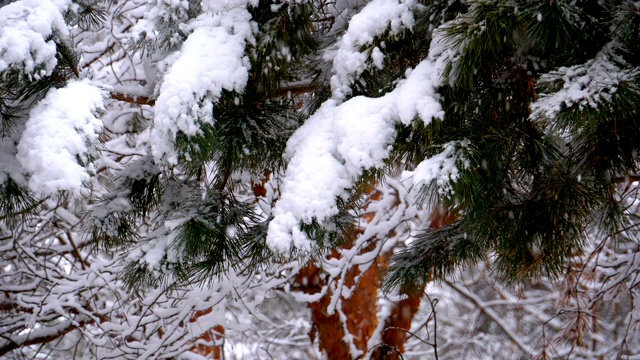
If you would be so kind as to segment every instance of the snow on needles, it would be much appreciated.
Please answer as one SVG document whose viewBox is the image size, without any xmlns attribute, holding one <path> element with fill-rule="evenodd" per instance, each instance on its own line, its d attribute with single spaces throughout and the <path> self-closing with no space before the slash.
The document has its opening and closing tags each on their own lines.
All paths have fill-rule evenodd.
<svg viewBox="0 0 640 360">
<path fill-rule="evenodd" d="M 314 219 L 321 223 L 338 213 L 336 197 L 348 197 L 347 189 L 351 188 L 364 169 L 382 167 L 395 137 L 395 123 L 408 124 L 418 115 L 426 124 L 434 118 L 442 118 L 444 114 L 434 89 L 439 85 L 439 72 L 430 60 L 425 60 L 412 71 L 407 71 L 406 79 L 400 82 L 395 90 L 379 98 L 355 97 L 341 104 L 334 100 L 329 100 L 294 133 L 287 145 L 286 157 L 289 161 L 281 188 L 281 195 L 273 210 L 274 217 L 269 226 L 267 244 L 276 251 L 286 253 L 293 247 L 303 250 L 309 249 L 314 245 L 299 228 L 300 222 L 309 223 Z"/>
<path fill-rule="evenodd" d="M 435 181 L 436 189 L 440 194 L 445 194 L 453 192 L 451 181 L 455 181 L 459 178 L 458 162 L 462 162 L 463 166 L 468 166 L 468 160 L 461 158 L 458 149 L 470 146 L 468 140 L 461 141 L 449 142 L 442 146 L 442 152 L 420 162 L 413 171 L 404 171 L 402 174 L 403 181 L 410 180 L 415 189 L 420 189 L 424 185 L 428 185 Z"/>
<path fill-rule="evenodd" d="M 251 16 L 247 9 L 248 1 L 228 1 L 226 2 L 210 2 L 207 13 L 202 14 L 191 22 L 188 27 L 195 29 L 187 38 L 180 51 L 172 55 L 172 64 L 165 75 L 160 89 L 156 104 L 154 126 L 151 136 L 152 153 L 157 162 L 177 165 L 178 159 L 174 144 L 176 136 L 180 131 L 188 136 L 198 135 L 202 124 L 213 122 L 213 105 L 220 97 L 223 90 L 242 92 L 248 79 L 249 61 L 245 54 L 246 42 L 253 41 Z"/>
<path fill-rule="evenodd" d="M 416 0 L 372 0 L 357 14 L 350 20 L 348 29 L 338 43 L 338 48 L 327 52 L 326 56 L 327 60 L 333 59 L 333 75 L 331 79 L 331 86 L 334 99 L 342 102 L 351 92 L 350 86 L 367 68 L 367 63 L 370 57 L 375 67 L 382 68 L 383 54 L 377 46 L 370 51 L 360 52 L 362 47 L 372 45 L 375 37 L 383 34 L 389 29 L 391 35 L 396 35 L 402 30 L 413 26 L 414 20 L 412 11 L 417 4 Z"/>
<path fill-rule="evenodd" d="M 562 88 L 552 94 L 541 94 L 539 99 L 531 105 L 532 110 L 531 119 L 543 117 L 552 118 L 562 110 L 576 105 L 581 109 L 585 107 L 598 108 L 598 103 L 608 102 L 616 91 L 622 82 L 633 82 L 638 75 L 638 69 L 624 69 L 618 64 L 625 64 L 624 59 L 615 52 L 620 45 L 616 40 L 605 46 L 594 59 L 590 60 L 584 64 L 567 67 L 563 67 L 542 76 L 539 81 L 540 84 L 552 84 L 562 81 Z"/>
<path fill-rule="evenodd" d="M 51 37 L 55 35 L 60 38 L 68 37 L 68 31 L 62 14 L 71 2 L 67 0 L 50 1 L 46 0 L 24 0 L 11 3 L 0 8 L 0 73 L 12 67 L 18 67 L 28 74 L 35 75 L 36 77 L 50 75 L 57 63 L 56 58 L 56 46 Z"/>
<path fill-rule="evenodd" d="M 79 194 L 84 181 L 89 180 L 89 172 L 93 170 L 91 162 L 92 148 L 99 144 L 99 134 L 102 130 L 103 124 L 96 116 L 96 112 L 103 110 L 103 96 L 102 91 L 86 80 L 73 81 L 63 88 L 51 90 L 30 112 L 18 149 L 17 159 L 30 174 L 29 187 L 35 192 L 51 194 L 63 189 Z"/>
</svg>

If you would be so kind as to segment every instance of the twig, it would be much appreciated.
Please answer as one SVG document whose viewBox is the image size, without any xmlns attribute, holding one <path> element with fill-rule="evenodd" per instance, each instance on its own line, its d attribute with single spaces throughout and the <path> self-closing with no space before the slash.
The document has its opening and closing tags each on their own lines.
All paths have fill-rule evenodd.
<svg viewBox="0 0 640 360">
<path fill-rule="evenodd" d="M 379 343 L 369 348 L 367 352 L 369 352 L 373 350 L 378 347 L 384 347 L 389 348 L 393 350 L 399 355 L 400 359 L 404 360 L 404 356 L 403 355 L 396 346 L 389 345 L 385 343 Z M 362 356 L 361 354 L 361 356 L 356 359 L 360 359 Z"/>
<path fill-rule="evenodd" d="M 151 97 L 130 95 L 121 93 L 111 92 L 110 97 L 115 100 L 121 101 L 133 104 L 155 106 L 155 99 L 149 98 Z"/>
<path fill-rule="evenodd" d="M 433 317 L 434 323 L 434 335 L 433 344 L 429 344 L 433 346 L 434 350 L 435 360 L 439 360 L 437 345 L 438 347 L 437 338 L 437 317 L 435 307 L 438 303 L 438 299 L 437 298 L 433 300 L 429 296 L 425 291 L 425 295 L 427 299 L 428 300 L 432 310 L 430 315 L 429 318 Z"/>
<path fill-rule="evenodd" d="M 507 337 L 515 344 L 527 355 L 530 351 L 525 344 L 521 342 L 511 330 L 505 325 L 497 314 L 492 310 L 486 307 L 482 302 L 482 301 L 472 294 L 465 291 L 460 287 L 449 280 L 445 280 L 445 283 L 455 290 L 464 297 L 471 301 L 477 306 L 479 310 L 490 318 L 495 322 L 498 327 L 500 327 Z"/>
</svg>

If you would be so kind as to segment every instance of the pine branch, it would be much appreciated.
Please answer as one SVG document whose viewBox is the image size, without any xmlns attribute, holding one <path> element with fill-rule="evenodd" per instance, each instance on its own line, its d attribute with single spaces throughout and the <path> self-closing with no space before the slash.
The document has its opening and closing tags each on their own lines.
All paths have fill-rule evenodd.
<svg viewBox="0 0 640 360">
<path fill-rule="evenodd" d="M 316 89 L 312 83 L 304 83 L 294 83 L 279 89 L 277 91 L 274 95 L 275 98 L 309 93 Z M 156 100 L 150 97 L 133 95 L 115 92 L 110 92 L 110 98 L 116 100 L 132 104 L 154 106 Z"/>
<path fill-rule="evenodd" d="M 301 82 L 299 83 L 292 83 L 282 87 L 275 92 L 275 97 L 286 97 L 294 95 L 298 95 L 312 92 L 317 88 L 310 82 Z"/>
<path fill-rule="evenodd" d="M 627 183 L 640 182 L 640 175 L 634 175 L 628 175 L 620 177 L 615 177 L 611 179 L 612 184 L 613 183 L 623 183 L 623 184 Z"/>
<path fill-rule="evenodd" d="M 149 97 L 143 96 L 139 96 L 120 93 L 112 92 L 110 94 L 110 98 L 116 100 L 132 104 L 143 105 L 155 106 L 155 99 Z"/>
<path fill-rule="evenodd" d="M 6 344 L 0 347 L 0 357 L 1 357 L 19 348 L 51 342 L 62 337 L 68 333 L 85 326 L 92 322 L 89 318 L 88 320 L 76 321 L 69 321 L 61 326 L 57 325 L 58 331 L 51 333 L 44 332 L 46 335 L 31 337 L 32 333 L 23 341 L 17 341 L 8 336 L 0 336 L 6 343 Z"/>
</svg>

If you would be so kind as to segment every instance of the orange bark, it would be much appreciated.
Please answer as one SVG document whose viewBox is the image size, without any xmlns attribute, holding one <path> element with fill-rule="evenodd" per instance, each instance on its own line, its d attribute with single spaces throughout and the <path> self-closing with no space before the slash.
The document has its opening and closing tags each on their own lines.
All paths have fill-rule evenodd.
<svg viewBox="0 0 640 360">
<path fill-rule="evenodd" d="M 378 325 L 377 314 L 377 300 L 380 284 L 380 273 L 376 263 L 361 275 L 357 267 L 352 268 L 346 273 L 345 286 L 354 287 L 352 297 L 341 299 L 341 309 L 346 317 L 346 323 L 341 320 L 337 311 L 330 315 L 328 309 L 333 294 L 329 292 L 319 300 L 309 304 L 312 314 L 314 329 L 311 335 L 312 339 L 317 335 L 320 347 L 327 355 L 329 359 L 351 359 L 352 355 L 348 345 L 344 340 L 346 334 L 344 327 L 353 338 L 353 345 L 364 354 L 367 350 L 367 343 Z M 321 270 L 311 262 L 299 272 L 297 282 L 305 292 L 311 294 L 318 293 L 326 283 L 321 274 Z M 355 284 L 355 278 L 360 275 L 359 282 Z"/>
<path fill-rule="evenodd" d="M 347 345 L 343 340 L 345 333 L 344 329 L 337 313 L 329 314 L 327 310 L 331 300 L 330 294 L 327 294 L 318 301 L 309 304 L 313 320 L 314 328 L 310 334 L 312 342 L 317 335 L 320 347 L 327 354 L 331 354 L 329 358 L 342 359 L 350 359 L 350 353 Z M 305 293 L 312 294 L 318 293 L 326 283 L 322 277 L 320 269 L 311 262 L 298 273 L 296 281 Z"/>
<path fill-rule="evenodd" d="M 196 340 L 191 352 L 198 354 L 206 358 L 216 360 L 220 360 L 224 358 L 223 346 L 224 342 L 224 335 L 225 331 L 223 326 L 217 325 L 206 331 Z M 199 317 L 206 315 L 212 312 L 211 308 L 206 310 L 197 311 L 191 319 L 191 322 L 196 322 Z"/>
<path fill-rule="evenodd" d="M 317 336 L 321 350 L 323 350 L 329 359 L 349 359 L 353 358 L 348 345 L 345 341 L 345 328 L 353 339 L 353 345 L 365 355 L 370 349 L 366 347 L 378 325 L 377 306 L 382 274 L 386 269 L 391 254 L 382 254 L 376 258 L 375 263 L 370 266 L 364 274 L 360 274 L 360 270 L 356 265 L 346 273 L 345 285 L 350 288 L 355 286 L 351 297 L 342 299 L 342 311 L 346 317 L 346 323 L 342 321 L 337 313 L 329 314 L 328 310 L 333 294 L 329 292 L 317 301 L 309 304 L 311 310 L 314 329 L 311 335 L 312 339 Z M 399 301 L 393 308 L 390 315 L 385 321 L 382 343 L 373 350 L 371 359 L 400 360 L 412 321 L 421 304 L 422 292 L 416 292 Z M 296 279 L 296 283 L 301 290 L 309 294 L 317 294 L 327 285 L 321 270 L 313 263 L 309 263 L 301 270 Z M 453 223 L 457 218 L 457 214 L 449 212 L 438 206 L 431 216 L 430 228 L 439 228 Z M 361 217 L 367 222 L 371 222 L 375 214 L 369 212 Z M 372 200 L 379 200 L 380 193 L 372 193 Z M 333 257 L 339 257 L 338 253 L 334 252 Z M 360 276 L 357 285 L 354 279 Z"/>
<path fill-rule="evenodd" d="M 329 291 L 319 300 L 308 305 L 311 310 L 314 329 L 311 334 L 312 340 L 317 336 L 319 341 L 320 348 L 326 353 L 329 359 L 349 359 L 353 357 L 349 346 L 345 340 L 345 328 L 353 339 L 353 345 L 362 354 L 366 354 L 368 342 L 378 325 L 377 312 L 377 301 L 380 284 L 380 272 L 376 261 L 363 274 L 357 265 L 347 271 L 344 281 L 345 286 L 352 289 L 352 295 L 347 298 L 341 297 L 341 310 L 346 318 L 346 322 L 341 319 L 337 311 L 329 315 L 329 307 L 333 294 Z M 296 279 L 296 283 L 304 293 L 313 294 L 320 292 L 327 284 L 322 275 L 322 270 L 317 267 L 314 262 L 309 262 L 299 273 Z M 369 192 L 373 201 L 380 199 L 381 194 L 371 188 Z M 345 234 L 346 239 L 355 239 L 362 231 L 356 228 L 353 234 Z M 369 223 L 375 214 L 367 213 L 362 216 L 365 221 Z M 339 252 L 334 252 L 332 256 L 336 259 L 340 257 Z M 348 243 L 345 247 L 350 247 L 353 243 Z"/>
<path fill-rule="evenodd" d="M 377 347 L 372 354 L 371 359 L 379 359 L 392 360 L 401 359 L 400 355 L 405 351 L 404 346 L 408 335 L 407 331 L 411 330 L 411 323 L 420 306 L 421 302 L 422 292 L 413 294 L 397 303 L 393 309 L 391 315 L 385 322 L 385 329 L 382 338 L 384 345 Z"/>
<path fill-rule="evenodd" d="M 374 263 L 361 277 L 351 297 L 343 300 L 343 310 L 347 318 L 347 324 L 349 332 L 354 336 L 354 343 L 357 348 L 365 353 L 367 352 L 368 341 L 378 325 L 377 312 L 377 303 L 380 281 L 380 275 L 378 266 Z M 346 284 L 350 287 L 354 285 L 354 279 L 360 269 L 353 268 L 348 272 Z"/>
<path fill-rule="evenodd" d="M 386 319 L 382 339 L 384 345 L 368 350 L 368 344 L 378 325 L 378 307 L 377 303 L 380 290 L 382 274 L 386 271 L 391 254 L 381 254 L 363 275 L 359 267 L 355 266 L 346 272 L 345 286 L 353 288 L 351 297 L 341 299 L 342 304 L 341 309 L 346 319 L 346 323 L 341 320 L 340 316 L 336 311 L 329 315 L 329 308 L 333 294 L 329 291 L 317 301 L 309 303 L 314 327 L 309 335 L 312 341 L 318 338 L 320 348 L 327 355 L 328 359 L 352 359 L 352 355 L 349 346 L 345 340 L 345 328 L 353 340 L 353 344 L 361 353 L 360 357 L 364 357 L 369 350 L 373 350 L 372 359 L 399 359 L 404 347 L 412 321 L 420 306 L 422 296 L 422 292 L 417 292 L 396 303 L 390 316 Z M 312 260 L 300 270 L 294 282 L 297 289 L 308 294 L 318 294 L 327 284 L 323 272 Z M 445 211 L 441 206 L 432 213 L 430 227 L 439 228 L 453 223 L 457 218 L 457 214 Z M 266 196 L 265 184 L 267 175 L 262 183 L 252 183 L 252 189 L 256 198 Z M 364 193 L 370 193 L 369 202 L 381 200 L 382 193 L 369 185 L 365 185 Z M 366 212 L 360 217 L 365 224 L 371 222 L 377 213 Z M 362 233 L 362 229 L 356 229 L 353 234 L 345 234 L 345 239 L 355 239 Z M 334 252 L 332 256 L 339 259 L 339 252 Z M 352 242 L 347 242 L 346 247 L 352 246 Z"/>
<path fill-rule="evenodd" d="M 424 288 L 419 291 L 416 291 L 397 303 L 393 309 L 390 317 L 386 319 L 383 336 L 382 335 L 383 345 L 376 348 L 372 354 L 371 359 L 375 359 L 396 360 L 401 358 L 400 354 L 405 352 L 404 346 L 408 335 L 407 331 L 410 331 L 412 321 L 420 306 Z M 457 220 L 459 216 L 456 212 L 448 211 L 443 206 L 437 206 L 430 216 L 430 228 L 438 229 L 451 224 Z M 387 258 L 382 261 L 383 266 L 386 271 Z"/>
</svg>

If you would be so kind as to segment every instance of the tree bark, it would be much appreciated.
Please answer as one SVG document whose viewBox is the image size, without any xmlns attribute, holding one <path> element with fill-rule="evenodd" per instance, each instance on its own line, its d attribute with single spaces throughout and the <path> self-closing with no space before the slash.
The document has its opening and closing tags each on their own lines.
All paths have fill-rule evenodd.
<svg viewBox="0 0 640 360">
<path fill-rule="evenodd" d="M 351 298 L 341 298 L 342 319 L 337 311 L 329 315 L 329 307 L 334 294 L 329 291 L 317 301 L 309 304 L 314 328 L 310 335 L 313 341 L 317 336 L 321 350 L 325 352 L 328 359 L 342 359 L 365 358 L 371 350 L 371 359 L 400 359 L 405 349 L 405 343 L 414 317 L 420 308 L 423 295 L 422 291 L 407 295 L 394 305 L 389 316 L 384 319 L 383 331 L 380 336 L 382 344 L 374 344 L 374 348 L 369 349 L 369 341 L 378 327 L 379 314 L 378 300 L 380 296 L 383 275 L 386 270 L 391 254 L 387 253 L 378 256 L 367 270 L 362 275 L 358 266 L 354 266 L 346 272 L 345 286 L 353 289 Z M 327 284 L 323 272 L 314 262 L 310 262 L 301 270 L 296 279 L 296 286 L 307 294 L 318 294 Z M 432 214 L 430 220 L 430 227 L 439 228 L 451 224 L 457 219 L 457 215 L 439 206 Z M 375 213 L 366 213 L 361 217 L 367 223 L 373 220 Z M 370 189 L 371 201 L 380 200 L 380 193 Z M 359 354 L 354 354 L 345 340 L 349 338 Z M 360 231 L 356 230 L 356 236 L 347 236 L 347 238 L 356 238 Z M 334 252 L 333 258 L 340 258 L 338 252 Z"/>
</svg>

